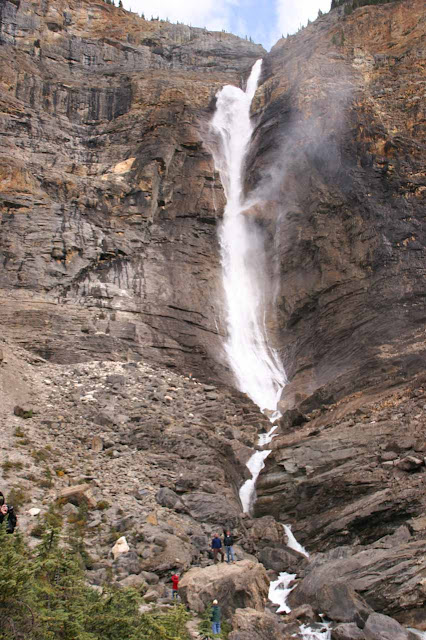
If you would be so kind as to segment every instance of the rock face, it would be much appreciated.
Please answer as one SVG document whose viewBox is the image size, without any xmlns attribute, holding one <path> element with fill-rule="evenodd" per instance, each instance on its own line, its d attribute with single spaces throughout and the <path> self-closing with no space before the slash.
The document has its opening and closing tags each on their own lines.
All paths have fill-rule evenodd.
<svg viewBox="0 0 426 640">
<path fill-rule="evenodd" d="M 261 564 L 246 559 L 235 564 L 220 563 L 203 569 L 194 568 L 186 573 L 180 583 L 179 591 L 184 602 L 190 604 L 191 608 L 202 614 L 206 608 L 215 598 L 220 602 L 224 615 L 228 617 L 232 613 L 238 608 L 248 607 L 257 611 L 263 612 L 268 592 L 269 581 L 264 568 Z"/>
<path fill-rule="evenodd" d="M 239 84 L 254 61 L 264 53 L 262 48 L 234 36 L 157 21 L 147 22 L 134 14 L 100 2 L 64 0 L 31 3 L 0 0 L 0 126 L 3 133 L 0 144 L 1 296 L 0 324 L 24 346 L 55 362 L 83 361 L 92 357 L 149 359 L 197 373 L 213 366 L 212 352 L 218 356 L 221 348 L 216 319 L 220 313 L 216 224 L 224 203 L 223 191 L 211 157 L 202 144 L 200 133 L 216 91 L 228 82 Z"/>
<path fill-rule="evenodd" d="M 407 377 L 424 368 L 424 322 L 426 315 L 424 293 L 426 231 L 424 223 L 424 99 L 423 95 L 424 55 L 423 3 L 419 0 L 409 0 L 359 8 L 347 15 L 343 7 L 330 12 L 296 35 L 278 42 L 264 60 L 263 81 L 252 106 L 257 125 L 248 165 L 247 189 L 256 188 L 261 214 L 252 214 L 270 237 L 271 264 L 276 264 L 278 324 L 273 328 L 290 378 L 281 402 L 284 409 L 310 397 L 311 408 L 351 392 L 401 375 Z"/>
</svg>

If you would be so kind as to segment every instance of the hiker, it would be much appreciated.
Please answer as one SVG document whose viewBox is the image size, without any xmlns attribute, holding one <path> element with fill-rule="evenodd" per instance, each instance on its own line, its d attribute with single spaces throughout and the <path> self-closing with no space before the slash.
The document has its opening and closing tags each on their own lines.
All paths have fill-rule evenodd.
<svg viewBox="0 0 426 640">
<path fill-rule="evenodd" d="M 228 530 L 225 535 L 224 538 L 224 544 L 226 552 L 227 559 L 227 563 L 231 563 L 229 562 L 235 563 L 234 556 L 234 549 L 233 551 L 234 540 L 232 535 L 230 531 Z"/>
<path fill-rule="evenodd" d="M 10 534 L 13 533 L 17 523 L 17 518 L 14 512 L 13 506 L 9 506 L 6 504 L 4 495 L 0 490 L 0 524 L 3 523 L 5 517 L 7 514 L 7 519 L 6 532 Z"/>
<path fill-rule="evenodd" d="M 218 602 L 217 600 L 213 600 L 213 605 L 211 610 L 211 614 L 212 630 L 213 634 L 220 634 L 221 630 L 221 610 L 219 606 L 218 607 Z"/>
<path fill-rule="evenodd" d="M 212 540 L 211 547 L 213 551 L 214 563 L 216 564 L 218 561 L 217 557 L 219 552 L 222 557 L 222 562 L 224 562 L 224 552 L 222 548 L 222 542 L 219 536 L 219 534 L 215 533 L 213 538 Z"/>
<path fill-rule="evenodd" d="M 171 580 L 173 585 L 172 590 L 172 598 L 177 600 L 178 598 L 178 591 L 179 575 L 180 574 L 176 573 L 171 576 Z"/>
</svg>

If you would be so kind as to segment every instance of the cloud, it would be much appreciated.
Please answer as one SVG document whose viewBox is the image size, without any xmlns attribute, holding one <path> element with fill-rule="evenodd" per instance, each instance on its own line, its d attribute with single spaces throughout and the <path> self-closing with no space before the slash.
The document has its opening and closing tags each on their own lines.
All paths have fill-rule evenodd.
<svg viewBox="0 0 426 640">
<path fill-rule="evenodd" d="M 276 0 L 276 11 L 278 19 L 278 29 L 283 36 L 294 33 L 301 27 L 307 24 L 308 18 L 312 21 L 316 19 L 318 15 L 318 10 L 321 9 L 324 13 L 328 12 L 330 8 L 331 0 L 303 0 L 303 3 L 298 0 Z"/>
<path fill-rule="evenodd" d="M 149 20 L 152 16 L 164 19 L 168 18 L 172 22 L 178 22 L 198 27 L 206 27 L 210 30 L 230 30 L 232 7 L 239 6 L 239 0 L 185 0 L 185 2 L 180 2 L 176 0 L 123 0 L 123 4 L 124 8 L 142 14 Z"/>
</svg>

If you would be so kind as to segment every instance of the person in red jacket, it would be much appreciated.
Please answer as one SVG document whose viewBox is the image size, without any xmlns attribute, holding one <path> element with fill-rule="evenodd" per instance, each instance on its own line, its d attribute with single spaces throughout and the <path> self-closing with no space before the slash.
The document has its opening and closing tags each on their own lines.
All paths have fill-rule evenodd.
<svg viewBox="0 0 426 640">
<path fill-rule="evenodd" d="M 171 576 L 171 580 L 173 585 L 172 590 L 172 597 L 173 599 L 177 599 L 178 597 L 178 591 L 179 575 L 180 574 L 176 573 Z"/>
</svg>

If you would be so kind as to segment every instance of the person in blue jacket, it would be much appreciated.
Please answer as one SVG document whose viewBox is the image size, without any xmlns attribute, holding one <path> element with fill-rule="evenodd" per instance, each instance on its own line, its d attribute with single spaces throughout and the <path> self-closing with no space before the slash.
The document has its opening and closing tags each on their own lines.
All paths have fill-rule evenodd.
<svg viewBox="0 0 426 640">
<path fill-rule="evenodd" d="M 218 561 L 218 554 L 220 554 L 222 558 L 222 562 L 224 562 L 224 552 L 222 546 L 222 542 L 220 537 L 218 533 L 215 533 L 211 543 L 211 548 L 213 552 L 214 563 L 216 564 Z"/>
</svg>

